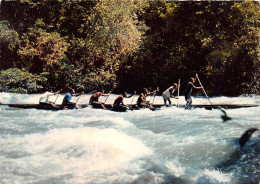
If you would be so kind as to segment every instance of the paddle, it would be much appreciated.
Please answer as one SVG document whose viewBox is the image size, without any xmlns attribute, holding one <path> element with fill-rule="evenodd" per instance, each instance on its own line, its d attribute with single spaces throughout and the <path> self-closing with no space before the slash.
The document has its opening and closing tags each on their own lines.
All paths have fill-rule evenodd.
<svg viewBox="0 0 260 184">
<path fill-rule="evenodd" d="M 80 98 L 84 93 L 84 89 L 82 92 L 75 95 L 75 96 L 79 96 L 76 102 L 75 103 L 75 107 Z"/>
<path fill-rule="evenodd" d="M 134 95 L 133 94 L 132 99 L 130 104 L 131 106 L 134 98 Z"/>
<path fill-rule="evenodd" d="M 180 78 L 178 81 L 178 93 L 177 106 L 179 109 L 179 95 L 180 83 Z"/>
<path fill-rule="evenodd" d="M 82 95 L 80 94 L 76 102 L 75 101 L 75 106 Z"/>
<path fill-rule="evenodd" d="M 133 110 L 132 104 L 133 102 L 134 96 L 136 93 L 136 92 L 135 90 L 132 96 L 132 99 L 130 105 L 130 109 Z"/>
<path fill-rule="evenodd" d="M 112 92 L 111 90 L 109 93 L 109 94 L 103 103 L 104 103 L 105 106 L 105 103 L 109 97 Z"/>
<path fill-rule="evenodd" d="M 58 98 L 59 94 L 58 94 L 55 100 L 54 104 L 56 104 L 56 102 Z"/>
<path fill-rule="evenodd" d="M 196 78 L 198 79 L 199 83 L 202 88 L 204 93 L 211 105 L 212 105 L 212 104 L 209 99 L 207 95 L 205 90 L 200 81 L 197 73 L 196 74 Z"/>
<path fill-rule="evenodd" d="M 158 91 L 159 93 L 159 88 L 158 86 L 155 92 L 153 98 L 154 96 L 152 104 L 154 104 L 155 97 L 157 93 Z"/>
</svg>

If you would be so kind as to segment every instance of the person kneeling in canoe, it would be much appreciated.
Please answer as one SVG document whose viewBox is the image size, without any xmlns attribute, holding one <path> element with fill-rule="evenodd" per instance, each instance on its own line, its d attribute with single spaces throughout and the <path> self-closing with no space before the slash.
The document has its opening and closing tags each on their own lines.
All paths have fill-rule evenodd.
<svg viewBox="0 0 260 184">
<path fill-rule="evenodd" d="M 136 92 L 134 92 L 134 94 L 130 95 L 129 97 L 127 93 L 128 92 L 123 92 L 123 94 L 117 97 L 114 102 L 113 106 L 113 110 L 116 111 L 118 111 L 123 112 L 127 110 L 128 106 L 124 104 L 123 99 L 125 98 L 129 98 L 133 96 L 134 95 L 135 95 Z"/>
<path fill-rule="evenodd" d="M 98 108 L 103 107 L 101 108 L 106 109 L 103 102 L 99 102 L 98 100 L 100 96 L 109 96 L 110 94 L 111 93 L 105 94 L 104 93 L 103 89 L 102 92 L 97 92 L 93 94 L 90 98 L 89 104 L 92 105 L 93 108 Z"/>
<path fill-rule="evenodd" d="M 173 86 L 172 86 L 165 90 L 162 94 L 164 101 L 164 103 L 165 107 L 168 99 L 169 105 L 170 107 L 171 105 L 171 99 L 169 98 L 173 97 L 173 94 L 178 87 L 179 86 L 175 83 L 174 82 Z"/>
<path fill-rule="evenodd" d="M 148 107 L 152 110 L 154 110 L 154 108 L 150 103 L 150 101 L 146 100 L 146 98 L 144 94 L 142 93 L 141 93 L 137 101 L 137 106 L 140 108 L 144 107 Z"/>
<path fill-rule="evenodd" d="M 76 104 L 76 103 L 71 101 L 72 97 L 72 95 L 76 94 L 75 93 L 75 90 L 71 88 L 70 88 L 68 93 L 67 93 L 63 99 L 62 105 L 62 109 L 66 110 L 64 109 L 68 108 L 71 109 L 75 108 Z"/>
</svg>

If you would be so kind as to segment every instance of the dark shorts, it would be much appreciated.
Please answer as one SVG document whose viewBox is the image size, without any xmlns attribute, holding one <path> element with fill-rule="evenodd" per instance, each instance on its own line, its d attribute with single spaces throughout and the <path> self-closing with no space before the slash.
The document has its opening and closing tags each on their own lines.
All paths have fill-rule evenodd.
<svg viewBox="0 0 260 184">
<path fill-rule="evenodd" d="M 119 104 L 121 105 L 115 105 L 113 108 L 114 112 L 115 111 L 123 112 L 127 110 L 127 107 L 123 105 Z"/>
<path fill-rule="evenodd" d="M 62 107 L 65 107 L 69 109 L 74 109 L 76 105 L 77 104 L 68 102 L 64 104 L 63 103 Z"/>
<path fill-rule="evenodd" d="M 192 100 L 192 99 L 190 95 L 185 95 L 186 104 L 185 109 L 190 109 L 191 108 Z"/>
<path fill-rule="evenodd" d="M 94 103 L 98 103 L 98 100 L 95 98 L 90 98 L 89 104 L 92 105 Z"/>
</svg>

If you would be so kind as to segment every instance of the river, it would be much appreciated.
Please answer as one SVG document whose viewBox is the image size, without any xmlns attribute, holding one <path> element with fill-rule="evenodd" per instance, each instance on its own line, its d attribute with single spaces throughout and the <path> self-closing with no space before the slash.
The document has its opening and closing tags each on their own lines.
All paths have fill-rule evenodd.
<svg viewBox="0 0 260 184">
<path fill-rule="evenodd" d="M 201 108 L 187 110 L 175 107 L 168 108 L 164 107 L 159 110 L 153 111 L 146 109 L 123 112 L 116 112 L 88 107 L 83 109 L 54 111 L 46 110 L 10 108 L 6 105 L 0 105 L 0 184 L 83 184 L 87 183 L 100 184 L 112 183 L 117 184 L 159 184 L 163 183 L 186 184 L 259 184 L 260 172 L 260 130 L 254 133 L 241 150 L 239 146 L 239 137 L 250 128 L 260 128 L 260 107 L 229 109 L 225 110 L 228 116 L 233 118 L 229 121 L 223 122 L 221 118 L 222 113 L 219 109 L 208 110 Z M 38 103 L 40 98 L 48 94 L 21 95 L 23 94 L 0 93 L 0 103 L 4 104 L 13 103 Z M 211 103 L 256 104 L 260 105 L 260 96 L 222 97 L 210 97 Z M 193 103 L 208 103 L 207 99 L 203 97 L 193 97 Z M 88 101 L 89 95 L 79 98 L 78 103 L 84 103 Z M 179 100 L 173 100 L 173 103 L 185 103 L 183 95 Z M 155 102 L 162 103 L 162 97 L 156 97 Z M 107 103 L 111 103 L 115 95 L 107 99 Z M 63 96 L 59 96 L 56 103 L 61 103 Z M 50 96 L 54 102 L 57 96 Z M 127 103 L 132 103 L 132 99 L 127 99 Z M 74 97 L 75 102 L 79 97 Z"/>
</svg>

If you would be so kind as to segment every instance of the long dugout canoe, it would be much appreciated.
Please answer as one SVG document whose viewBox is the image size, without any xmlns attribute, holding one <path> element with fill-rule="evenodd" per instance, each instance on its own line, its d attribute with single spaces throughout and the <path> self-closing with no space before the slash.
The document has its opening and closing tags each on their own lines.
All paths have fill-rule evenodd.
<svg viewBox="0 0 260 184">
<path fill-rule="evenodd" d="M 246 108 L 251 107 L 256 107 L 259 105 L 253 104 L 211 104 L 196 104 L 192 105 L 192 108 L 199 108 L 212 109 L 216 109 L 220 108 L 227 109 Z M 41 109 L 50 110 L 57 110 L 62 109 L 61 105 L 52 104 L 52 105 L 33 104 L 8 104 L 9 107 L 22 108 L 26 109 L 29 108 Z M 164 106 L 165 105 L 159 104 L 154 104 L 152 105 L 156 108 L 160 108 Z M 81 108 L 84 108 L 88 106 L 88 104 L 79 104 L 77 105 Z M 105 104 L 106 108 L 108 108 L 112 106 L 109 104 Z M 181 105 L 178 107 L 182 108 L 185 108 L 185 105 Z M 171 106 L 175 106 L 177 105 L 173 105 Z M 134 106 L 136 105 L 131 105 Z"/>
<path fill-rule="evenodd" d="M 221 108 L 226 109 L 231 109 L 244 108 L 253 107 L 257 107 L 260 105 L 254 104 L 195 104 L 190 107 L 192 108 L 201 108 L 210 109 L 208 110 L 213 109 L 217 109 Z M 159 107 L 163 107 L 163 105 L 159 104 L 160 105 L 154 104 L 154 107 L 158 108 Z M 180 108 L 185 108 L 185 105 L 179 105 Z M 171 106 L 176 106 L 175 104 Z"/>
<path fill-rule="evenodd" d="M 61 105 L 51 104 L 47 105 L 39 104 L 8 104 L 9 107 L 11 107 L 25 109 L 35 109 L 50 110 L 61 110 L 63 109 Z M 76 105 L 80 108 L 84 108 L 88 106 L 87 105 L 82 104 L 80 105 Z"/>
</svg>

